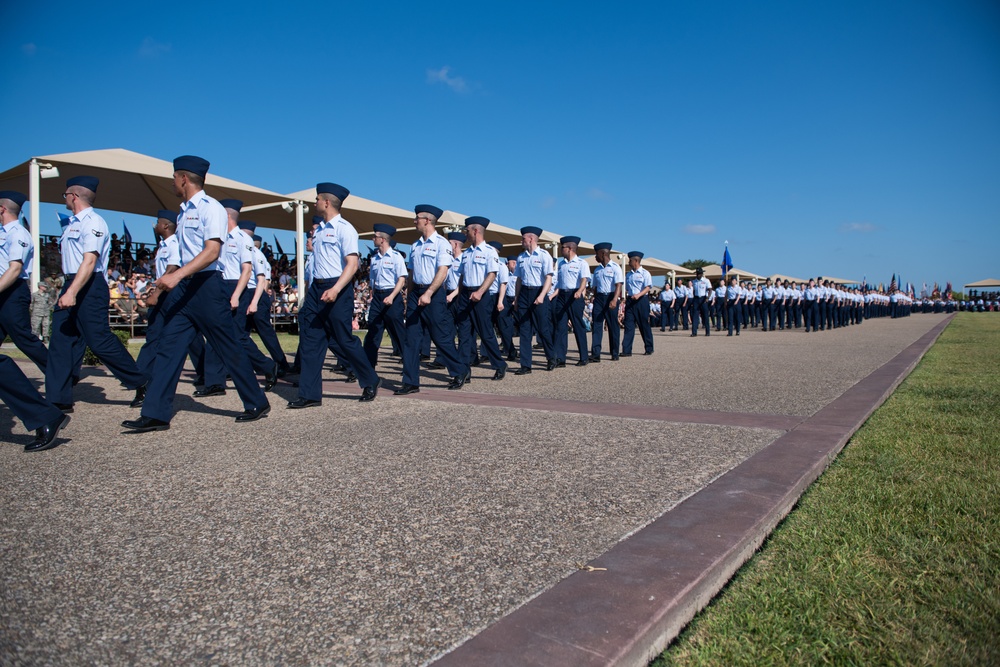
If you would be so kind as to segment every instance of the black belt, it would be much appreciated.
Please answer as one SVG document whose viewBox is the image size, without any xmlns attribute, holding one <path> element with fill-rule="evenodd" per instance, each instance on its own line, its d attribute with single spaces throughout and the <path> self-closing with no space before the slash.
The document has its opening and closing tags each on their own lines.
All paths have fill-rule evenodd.
<svg viewBox="0 0 1000 667">
<path fill-rule="evenodd" d="M 313 283 L 318 285 L 323 284 L 332 285 L 339 281 L 339 276 L 335 278 L 323 279 L 313 279 Z"/>
<path fill-rule="evenodd" d="M 375 289 L 374 292 L 377 295 L 387 295 L 391 294 L 393 290 L 391 289 Z"/>
</svg>

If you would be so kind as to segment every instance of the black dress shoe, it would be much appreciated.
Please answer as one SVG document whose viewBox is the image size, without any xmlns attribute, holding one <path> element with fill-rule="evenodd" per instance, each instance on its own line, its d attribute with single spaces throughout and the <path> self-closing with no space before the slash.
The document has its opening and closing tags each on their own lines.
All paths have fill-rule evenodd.
<svg viewBox="0 0 1000 667">
<path fill-rule="evenodd" d="M 199 398 L 226 395 L 226 387 L 219 385 L 215 385 L 196 390 L 193 394 L 194 397 Z"/>
<path fill-rule="evenodd" d="M 355 373 L 353 371 L 349 371 L 345 379 L 345 382 L 349 383 L 353 383 L 357 381 L 357 377 Z"/>
<path fill-rule="evenodd" d="M 134 420 L 126 420 L 121 423 L 122 426 L 135 432 L 144 432 L 168 430 L 170 426 L 169 422 L 165 422 L 157 419 L 142 416 L 138 419 Z"/>
<path fill-rule="evenodd" d="M 516 362 L 518 359 L 516 354 L 512 353 L 507 356 L 506 360 L 509 362 Z"/>
<path fill-rule="evenodd" d="M 266 403 L 263 407 L 247 410 L 235 418 L 235 422 L 239 423 L 255 421 L 264 417 L 270 412 L 271 406 Z"/>
<path fill-rule="evenodd" d="M 591 357 L 589 360 L 590 363 L 600 363 L 601 361 L 600 357 Z"/>
<path fill-rule="evenodd" d="M 52 404 L 65 414 L 74 413 L 74 404 L 72 403 L 67 404 L 57 403 Z"/>
<path fill-rule="evenodd" d="M 287 373 L 291 375 L 299 375 L 301 372 L 301 365 L 291 365 L 288 369 Z"/>
<path fill-rule="evenodd" d="M 203 386 L 204 384 L 204 378 L 203 376 L 199 376 L 194 379 L 193 385 L 198 386 Z"/>
<path fill-rule="evenodd" d="M 632 355 L 632 353 L 622 353 L 618 356 L 623 357 L 631 357 Z"/>
<path fill-rule="evenodd" d="M 280 379 L 286 377 L 290 372 L 290 367 L 286 365 L 284 366 L 280 366 L 277 371 L 277 378 Z"/>
<path fill-rule="evenodd" d="M 556 360 L 549 360 L 546 365 L 546 371 L 550 371 L 554 370 L 557 366 L 557 364 Z"/>
<path fill-rule="evenodd" d="M 143 404 L 147 385 L 143 385 L 135 390 L 135 396 L 130 405 L 131 408 L 141 407 Z"/>
<path fill-rule="evenodd" d="M 532 369 L 529 367 L 522 367 L 514 371 L 514 375 L 520 376 L 527 375 L 532 373 Z"/>
<path fill-rule="evenodd" d="M 430 359 L 430 357 L 429 355 L 421 354 L 420 356 L 420 360 L 422 361 L 426 361 Z"/>
<path fill-rule="evenodd" d="M 504 367 L 497 370 L 492 378 L 493 381 L 498 381 L 503 380 L 506 375 L 507 371 L 507 366 Z"/>
<path fill-rule="evenodd" d="M 289 409 L 299 409 L 320 406 L 323 402 L 320 400 L 316 400 L 299 398 L 297 400 L 289 402 L 286 407 Z"/>
<path fill-rule="evenodd" d="M 620 355 L 618 356 L 612 356 L 611 359 L 613 361 L 618 361 L 620 357 Z"/>
<path fill-rule="evenodd" d="M 278 369 L 276 364 L 265 376 L 263 388 L 264 391 L 267 392 L 271 391 L 277 383 L 278 375 Z"/>
<path fill-rule="evenodd" d="M 362 395 L 359 399 L 360 402 L 369 402 L 375 399 L 382 382 L 382 378 L 377 378 L 376 384 L 364 388 Z"/>
<path fill-rule="evenodd" d="M 566 363 L 564 359 L 557 359 L 556 362 L 556 368 L 564 368 L 566 367 Z"/>
<path fill-rule="evenodd" d="M 588 361 L 586 360 L 580 360 L 574 365 L 579 367 L 588 365 Z"/>
<path fill-rule="evenodd" d="M 481 364 L 483 359 L 479 356 L 477 355 L 472 361 L 470 365 L 476 367 L 477 367 Z"/>
<path fill-rule="evenodd" d="M 427 364 L 427 368 L 435 370 L 446 368 L 444 364 L 436 361 L 434 361 Z"/>
<path fill-rule="evenodd" d="M 651 356 L 653 353 L 653 351 L 646 351 L 648 352 L 644 352 L 644 356 Z"/>
<path fill-rule="evenodd" d="M 36 430 L 36 439 L 24 447 L 24 451 L 28 452 L 43 451 L 56 447 L 55 441 L 59 431 L 69 423 L 71 418 L 63 413 L 60 417 Z"/>
<path fill-rule="evenodd" d="M 420 389 L 419 386 L 407 384 L 403 384 L 401 387 L 394 392 L 394 395 L 407 395 L 417 393 L 419 393 Z"/>
<path fill-rule="evenodd" d="M 690 337 L 697 337 L 697 333 L 692 333 L 691 335 L 690 333 Z"/>
<path fill-rule="evenodd" d="M 451 381 L 447 387 L 448 390 L 458 390 L 462 388 L 466 383 L 467 375 L 457 376 L 451 379 Z"/>
</svg>

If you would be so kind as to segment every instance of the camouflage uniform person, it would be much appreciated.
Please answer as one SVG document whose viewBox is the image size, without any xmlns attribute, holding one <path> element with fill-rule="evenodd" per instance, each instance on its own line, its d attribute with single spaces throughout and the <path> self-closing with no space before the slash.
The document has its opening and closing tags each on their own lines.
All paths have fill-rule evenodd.
<svg viewBox="0 0 1000 667">
<path fill-rule="evenodd" d="M 54 293 L 47 281 L 40 281 L 36 291 L 32 294 L 30 310 L 32 332 L 47 345 L 49 340 L 50 320 L 54 301 L 53 297 Z"/>
</svg>

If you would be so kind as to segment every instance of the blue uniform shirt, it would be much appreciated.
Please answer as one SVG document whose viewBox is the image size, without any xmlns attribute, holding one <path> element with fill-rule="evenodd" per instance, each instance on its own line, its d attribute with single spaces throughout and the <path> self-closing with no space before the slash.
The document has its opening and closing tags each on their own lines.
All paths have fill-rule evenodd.
<svg viewBox="0 0 1000 667">
<path fill-rule="evenodd" d="M 510 272 L 505 261 L 499 261 L 499 269 L 496 278 L 489 288 L 488 293 L 491 295 L 499 294 L 500 286 L 504 286 L 505 291 L 509 289 Z"/>
<path fill-rule="evenodd" d="M 22 267 L 19 278 L 24 279 L 30 278 L 34 250 L 30 233 L 17 221 L 12 221 L 0 227 L 0 276 L 7 271 L 11 261 L 21 261 Z"/>
<path fill-rule="evenodd" d="M 76 274 L 82 262 L 85 253 L 92 252 L 98 254 L 94 269 L 94 273 L 101 273 L 106 272 L 110 250 L 110 236 L 107 225 L 103 218 L 95 212 L 93 208 L 88 208 L 75 215 L 71 216 L 61 238 L 62 269 L 65 275 Z"/>
<path fill-rule="evenodd" d="M 270 263 L 262 251 L 253 244 L 251 244 L 252 256 L 252 268 L 250 281 L 248 283 L 248 289 L 256 289 L 258 282 L 258 277 L 268 283 L 271 279 L 271 267 Z"/>
<path fill-rule="evenodd" d="M 515 275 L 521 282 L 523 286 L 538 288 L 544 284 L 545 276 L 551 276 L 554 272 L 552 256 L 540 248 L 536 248 L 532 253 L 525 251 L 519 255 L 515 271 Z"/>
<path fill-rule="evenodd" d="M 463 287 L 479 288 L 489 273 L 498 274 L 500 263 L 499 257 L 495 249 L 483 242 L 477 246 L 468 248 L 461 254 L 461 265 L 462 283 Z"/>
<path fill-rule="evenodd" d="M 650 273 L 645 269 L 641 267 L 638 269 L 629 271 L 626 277 L 625 283 L 626 287 L 626 295 L 631 296 L 635 295 L 642 291 L 645 287 L 652 287 L 652 278 Z"/>
<path fill-rule="evenodd" d="M 459 288 L 461 277 L 461 257 L 453 257 L 452 262 L 445 280 L 444 284 L 446 292 L 450 293 Z"/>
<path fill-rule="evenodd" d="M 670 304 L 672 303 L 676 296 L 672 288 L 666 287 L 660 292 L 660 300 L 665 303 Z"/>
<path fill-rule="evenodd" d="M 358 234 L 354 227 L 338 214 L 332 220 L 322 223 L 315 231 L 313 240 L 314 272 L 314 280 L 329 280 L 338 279 L 342 274 L 349 256 L 359 254 L 358 245 Z"/>
<path fill-rule="evenodd" d="M 313 271 L 313 255 L 311 254 L 306 257 L 304 264 L 304 274 L 303 278 L 305 283 L 305 287 L 308 288 L 312 281 Z"/>
<path fill-rule="evenodd" d="M 228 217 L 224 208 L 218 201 L 207 195 L 204 191 L 200 191 L 181 205 L 181 211 L 178 217 L 176 234 L 180 249 L 181 267 L 190 262 L 205 248 L 206 240 L 217 240 L 221 242 L 227 237 Z M 219 270 L 219 262 L 215 260 L 202 271 Z"/>
<path fill-rule="evenodd" d="M 155 265 L 156 277 L 159 278 L 165 274 L 168 266 L 180 267 L 180 258 L 178 242 L 176 235 L 171 235 L 170 237 L 161 240 L 159 244 L 155 260 Z"/>
<path fill-rule="evenodd" d="M 402 256 L 398 251 L 390 248 L 387 253 L 375 252 L 370 261 L 370 283 L 373 289 L 382 290 L 390 290 L 394 289 L 399 278 L 406 276 L 406 266 Z"/>
<path fill-rule="evenodd" d="M 252 240 L 240 228 L 234 228 L 227 236 L 221 252 L 219 262 L 223 280 L 238 280 L 241 276 L 243 264 L 253 264 L 253 253 L 254 245 Z"/>
<path fill-rule="evenodd" d="M 507 275 L 506 290 L 505 296 L 513 298 L 516 294 L 516 277 L 515 272 L 511 272 L 505 264 L 505 269 L 507 269 L 508 277 Z M 516 271 L 516 265 L 515 268 Z"/>
<path fill-rule="evenodd" d="M 418 285 L 426 286 L 432 283 L 439 268 L 443 266 L 451 267 L 453 262 L 453 255 L 450 242 L 435 231 L 427 240 L 422 237 L 412 244 L 407 266 L 412 272 L 413 282 Z"/>
<path fill-rule="evenodd" d="M 691 281 L 691 290 L 696 297 L 704 297 L 711 289 L 711 284 L 707 278 L 703 277 L 699 279 L 697 278 Z"/>
<path fill-rule="evenodd" d="M 580 278 L 590 278 L 590 270 L 585 260 L 578 256 L 572 260 L 567 260 L 560 263 L 559 269 L 556 280 L 556 285 L 559 290 L 575 292 L 579 288 Z"/>
<path fill-rule="evenodd" d="M 605 266 L 598 265 L 593 271 L 591 282 L 596 292 L 603 294 L 609 294 L 615 291 L 615 286 L 624 283 L 624 277 L 621 267 L 614 262 L 610 262 Z"/>
</svg>

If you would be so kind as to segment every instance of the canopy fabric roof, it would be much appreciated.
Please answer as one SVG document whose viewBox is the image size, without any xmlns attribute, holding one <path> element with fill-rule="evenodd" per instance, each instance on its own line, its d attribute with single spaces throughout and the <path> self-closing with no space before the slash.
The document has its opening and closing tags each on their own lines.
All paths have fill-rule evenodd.
<svg viewBox="0 0 1000 667">
<path fill-rule="evenodd" d="M 342 213 L 343 217 L 352 224 L 362 237 L 371 237 L 374 232 L 373 226 L 377 223 L 385 223 L 394 226 L 397 230 L 394 240 L 403 243 L 411 243 L 419 236 L 415 228 L 413 211 L 385 204 L 352 194 L 343 202 Z M 280 205 L 271 205 L 258 208 L 246 205 L 241 213 L 241 218 L 254 221 L 259 226 L 276 229 L 295 230 L 296 220 L 295 210 L 287 211 Z M 307 232 L 311 227 L 316 191 L 314 187 L 281 196 L 281 203 L 300 201 L 305 203 L 309 208 L 304 215 L 304 228 Z"/>
<path fill-rule="evenodd" d="M 95 205 L 102 209 L 154 217 L 159 209 L 179 210 L 181 200 L 173 191 L 173 166 L 171 162 L 120 148 L 39 156 L 33 159 L 59 169 L 59 177 L 40 179 L 40 201 L 61 204 L 66 180 L 74 176 L 89 175 L 100 179 Z M 259 204 L 282 201 L 283 195 L 222 177 L 209 171 L 206 180 L 205 191 L 211 196 L 217 198 L 237 198 L 248 204 Z M 0 189 L 10 189 L 29 194 L 29 167 L 30 159 L 0 173 Z"/>
<path fill-rule="evenodd" d="M 686 277 L 693 276 L 694 272 L 684 267 L 651 257 L 646 257 L 642 259 L 642 267 L 647 269 L 652 276 L 666 276 L 673 272 L 676 277 Z M 612 260 L 627 267 L 627 252 L 612 249 L 611 254 Z M 592 270 L 599 265 L 595 256 L 589 256 L 585 258 L 588 265 Z"/>
<path fill-rule="evenodd" d="M 1000 280 L 994 279 L 986 279 L 964 285 L 965 288 L 982 288 L 995 287 L 1000 288 Z"/>
<path fill-rule="evenodd" d="M 522 251 L 521 236 L 520 231 L 491 221 L 485 232 L 485 240 L 501 242 L 505 248 L 500 254 L 502 258 L 512 254 L 518 254 Z M 452 211 L 446 210 L 438 220 L 438 228 L 440 232 L 445 233 L 449 231 L 460 231 L 464 230 L 466 220 L 469 216 Z"/>
<path fill-rule="evenodd" d="M 748 279 L 766 280 L 766 277 L 734 267 L 727 272 L 727 277 L 736 277 L 741 280 Z M 722 278 L 722 267 L 718 263 L 704 266 L 705 277 L 711 280 L 717 280 Z"/>
</svg>

